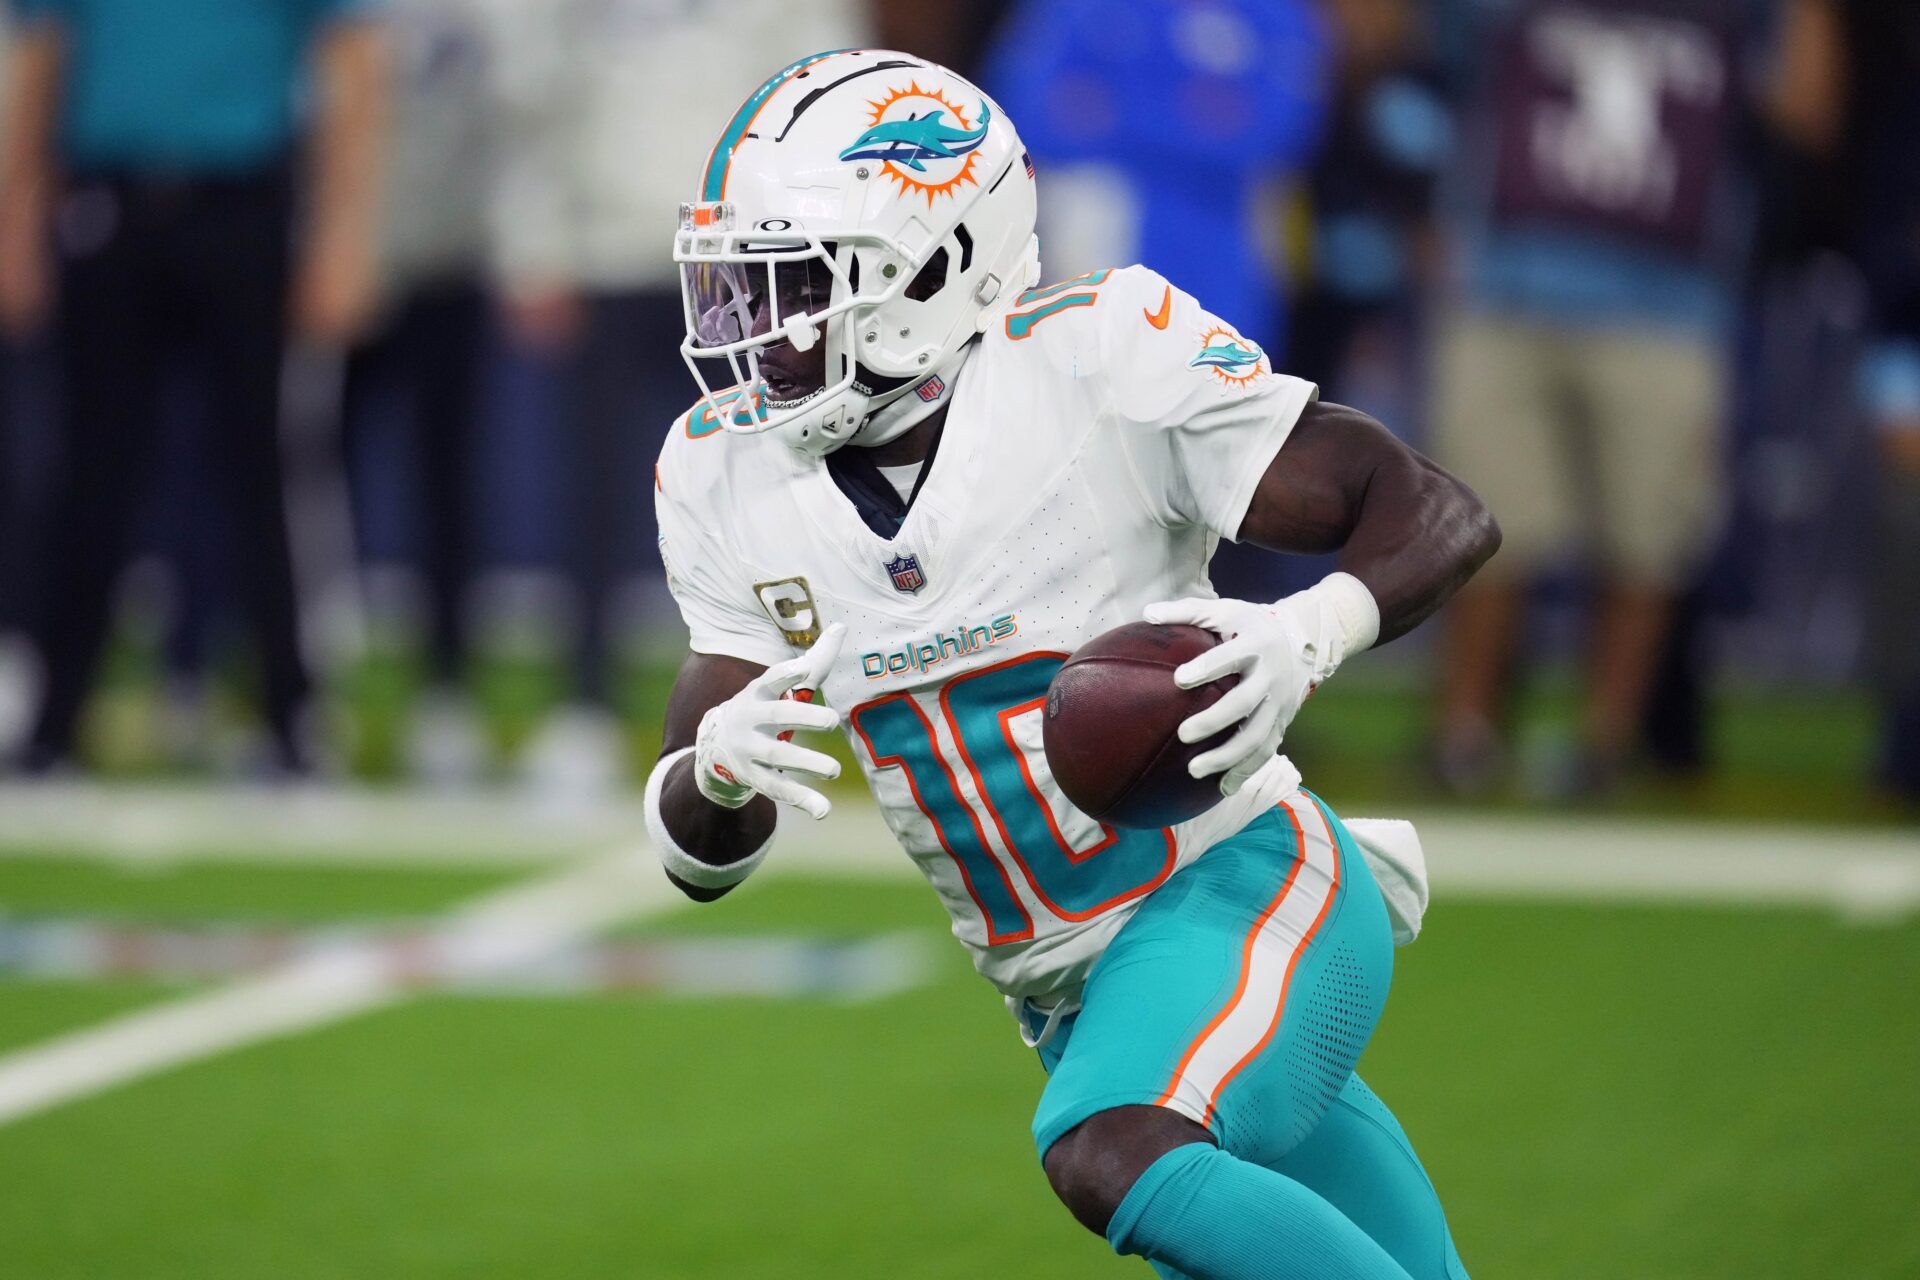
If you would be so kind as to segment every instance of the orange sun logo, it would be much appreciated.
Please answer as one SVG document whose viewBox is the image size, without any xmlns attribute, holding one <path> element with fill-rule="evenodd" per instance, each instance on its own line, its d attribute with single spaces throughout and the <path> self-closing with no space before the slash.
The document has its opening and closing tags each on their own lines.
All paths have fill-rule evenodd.
<svg viewBox="0 0 1920 1280">
<path fill-rule="evenodd" d="M 872 108 L 867 134 L 841 154 L 843 159 L 868 158 L 880 160 L 882 171 L 899 185 L 902 195 L 923 194 L 930 208 L 936 196 L 949 196 L 964 184 L 977 185 L 978 146 L 985 140 L 990 108 L 983 102 L 972 115 L 937 90 L 922 89 L 916 82 L 903 89 L 891 89 L 883 99 L 868 103 Z"/>
<path fill-rule="evenodd" d="M 1201 351 L 1189 361 L 1189 368 L 1205 369 L 1225 384 L 1237 387 L 1253 382 L 1264 373 L 1265 354 L 1257 344 L 1243 338 L 1225 325 L 1213 325 L 1201 334 Z"/>
</svg>

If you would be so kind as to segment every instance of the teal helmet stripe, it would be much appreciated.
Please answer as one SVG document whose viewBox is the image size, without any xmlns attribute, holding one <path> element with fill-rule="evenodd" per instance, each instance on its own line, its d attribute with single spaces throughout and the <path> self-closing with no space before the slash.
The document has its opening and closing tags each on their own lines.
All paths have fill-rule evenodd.
<svg viewBox="0 0 1920 1280">
<path fill-rule="evenodd" d="M 840 53 L 855 52 L 850 49 L 838 49 L 805 56 L 777 72 L 748 97 L 731 120 L 711 154 L 704 176 L 702 201 L 722 200 L 733 151 L 742 138 L 768 98 L 795 73 L 817 62 Z"/>
</svg>

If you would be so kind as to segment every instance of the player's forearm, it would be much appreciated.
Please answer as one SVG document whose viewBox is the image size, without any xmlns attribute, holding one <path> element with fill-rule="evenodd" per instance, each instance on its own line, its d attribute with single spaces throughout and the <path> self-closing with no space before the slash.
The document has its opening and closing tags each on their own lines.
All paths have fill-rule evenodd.
<svg viewBox="0 0 1920 1280">
<path fill-rule="evenodd" d="M 739 808 L 730 810 L 707 799 L 699 790 L 694 777 L 692 757 L 683 757 L 672 765 L 660 791 L 660 817 L 676 845 L 695 860 L 716 867 L 727 867 L 742 862 L 764 847 L 774 832 L 777 819 L 776 804 L 760 795 Z M 711 901 L 728 893 L 733 886 L 701 887 L 668 872 L 677 887 L 696 901 Z"/>
<path fill-rule="evenodd" d="M 1372 594 L 1380 611 L 1379 644 L 1412 630 L 1441 607 L 1497 551 L 1501 535 L 1496 521 L 1482 500 L 1462 482 L 1418 454 L 1406 451 L 1382 461 L 1366 485 L 1357 519 L 1338 560 L 1338 569 L 1359 579 Z"/>
<path fill-rule="evenodd" d="M 0 133 L 0 216 L 9 232 L 37 238 L 43 230 L 51 201 L 54 161 L 54 126 L 60 90 L 62 43 L 58 29 L 44 22 L 36 28 L 19 36 L 6 60 L 6 79 L 11 82 L 6 93 L 4 133 Z"/>
<path fill-rule="evenodd" d="M 319 105 L 314 127 L 312 169 L 313 238 L 316 251 L 371 255 L 376 236 L 382 199 L 383 159 L 389 124 L 389 86 L 386 36 L 376 24 L 364 20 L 344 23 L 325 36 L 316 56 Z"/>
<path fill-rule="evenodd" d="M 648 783 L 646 801 L 650 831 L 672 883 L 697 902 L 713 901 L 728 892 L 733 884 L 713 882 L 743 879 L 744 875 L 699 875 L 704 867 L 742 869 L 771 839 L 778 819 L 775 803 L 760 795 L 735 808 L 716 803 L 701 792 L 695 773 L 694 748 L 705 713 L 743 691 L 766 667 L 734 658 L 694 653 L 684 664 L 669 699 L 665 717 L 662 754 Z M 675 874 L 676 864 L 687 874 Z"/>
</svg>

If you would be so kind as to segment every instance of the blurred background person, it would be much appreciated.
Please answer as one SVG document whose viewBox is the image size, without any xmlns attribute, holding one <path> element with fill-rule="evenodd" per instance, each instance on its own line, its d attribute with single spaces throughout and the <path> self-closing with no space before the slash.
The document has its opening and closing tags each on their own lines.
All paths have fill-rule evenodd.
<svg viewBox="0 0 1920 1280">
<path fill-rule="evenodd" d="M 1361 408 L 1406 434 L 1416 432 L 1423 412 L 1418 397 L 1418 304 L 1432 262 L 1431 217 L 1436 179 L 1453 150 L 1452 116 L 1432 53 L 1426 13 L 1414 0 L 1328 0 L 1335 51 L 1334 85 L 1327 132 L 1304 181 L 1310 248 L 1297 284 L 1286 362 L 1289 370 L 1320 385 L 1324 397 Z"/>
<path fill-rule="evenodd" d="M 1679 5 L 1642 0 L 1569 0 L 1547 3 L 1452 0 L 1442 21 L 1463 110 L 1461 145 L 1443 203 L 1450 270 L 1434 361 L 1435 455 L 1486 495 L 1508 535 L 1501 555 L 1452 608 L 1444 640 L 1436 747 L 1439 776 L 1453 790 L 1476 793 L 1496 783 L 1503 759 L 1505 709 L 1520 645 L 1526 587 L 1559 557 L 1577 551 L 1595 579 L 1587 687 L 1578 750 L 1538 780 L 1556 795 L 1605 791 L 1628 760 L 1678 595 L 1698 570 L 1724 505 L 1721 442 L 1729 357 L 1748 228 L 1740 143 L 1755 112 L 1790 117 L 1807 106 L 1792 97 L 1806 43 L 1795 39 L 1819 0 L 1707 0 Z"/>
<path fill-rule="evenodd" d="M 1877 502 L 1868 629 L 1871 674 L 1882 712 L 1882 779 L 1907 804 L 1920 804 L 1920 166 L 1914 159 L 1915 139 L 1920 138 L 1920 5 L 1851 0 L 1844 6 L 1844 38 L 1851 79 L 1840 185 L 1852 195 L 1855 209 L 1854 248 L 1869 288 L 1872 330 L 1862 369 L 1860 401 L 1878 441 Z"/>
<path fill-rule="evenodd" d="M 412 774 L 439 783 L 471 783 L 486 766 L 486 745 L 464 681 L 470 676 L 469 597 L 478 553 L 475 502 L 483 410 L 483 366 L 490 336 L 489 207 L 496 149 L 490 42 L 484 0 L 387 0 L 385 14 L 391 52 L 393 99 L 377 298 L 371 326 L 348 363 L 344 416 L 354 495 L 356 541 L 367 570 L 367 599 L 377 632 L 400 634 L 424 654 L 425 689 L 413 708 L 404 755 Z"/>
<path fill-rule="evenodd" d="M 227 562 L 256 647 L 272 768 L 300 772 L 311 762 L 310 728 L 301 727 L 311 685 L 299 625 L 280 452 L 281 372 L 288 326 L 305 342 L 340 350 L 356 336 L 372 304 L 377 173 L 384 100 L 383 51 L 370 0 L 265 0 L 239 7 L 207 0 L 156 6 L 140 0 L 25 0 L 15 48 L 0 181 L 0 326 L 19 336 L 55 321 L 63 380 L 65 469 L 49 522 L 47 587 L 36 636 L 47 679 L 22 763 L 39 771 L 72 759 L 81 711 L 110 625 L 113 588 L 158 461 L 163 379 L 172 360 L 191 359 L 202 377 L 212 471 L 206 487 L 226 508 Z"/>
<path fill-rule="evenodd" d="M 986 59 L 984 86 L 1020 125 L 1046 191 L 1039 231 L 1045 280 L 1058 281 L 1091 270 L 1140 262 L 1149 263 L 1287 363 L 1278 209 L 1321 143 L 1330 94 L 1331 49 L 1325 16 L 1310 0 L 1022 0 L 1007 15 Z M 1296 574 L 1304 587 L 1326 570 L 1310 561 L 1284 562 L 1225 543 L 1213 563 L 1212 576 L 1221 591 L 1259 599 L 1285 594 Z"/>
<path fill-rule="evenodd" d="M 1329 93 L 1329 39 L 1319 9 L 1303 0 L 1029 0 L 1012 10 L 987 61 L 987 87 L 1021 128 L 1047 186 L 1047 216 L 1040 229 L 1044 270 L 1049 281 L 1116 264 L 1151 262 L 1181 288 L 1202 297 L 1258 342 L 1279 349 L 1286 327 L 1282 297 L 1261 232 L 1271 186 L 1298 177 L 1320 141 Z"/>
<path fill-rule="evenodd" d="M 521 351 L 556 362 L 561 376 L 563 557 L 571 590 L 571 695 L 530 744 L 524 762 L 533 781 L 556 793 L 603 790 L 625 774 L 627 754 L 616 716 L 623 656 L 641 627 L 671 622 L 653 538 L 650 492 L 653 461 L 668 429 L 690 406 L 697 389 L 678 354 L 684 323 L 671 246 L 680 202 L 687 199 L 725 114 L 763 80 L 769 71 L 818 50 L 866 45 L 874 38 L 869 7 L 852 0 L 492 0 L 503 147 L 495 207 L 496 253 L 510 339 Z"/>
<path fill-rule="evenodd" d="M 33 701 L 35 660 L 24 635 L 25 564 L 22 511 L 28 500 L 21 480 L 23 447 L 16 424 L 17 343 L 8 334 L 0 333 L 0 760 L 9 757 L 25 730 Z M 0 139 L 6 136 L 6 110 L 11 98 L 11 56 L 13 12 L 0 3 Z M 5 208 L 5 190 L 0 188 L 0 210 Z M 5 181 L 4 165 L 0 163 L 0 181 Z"/>
</svg>

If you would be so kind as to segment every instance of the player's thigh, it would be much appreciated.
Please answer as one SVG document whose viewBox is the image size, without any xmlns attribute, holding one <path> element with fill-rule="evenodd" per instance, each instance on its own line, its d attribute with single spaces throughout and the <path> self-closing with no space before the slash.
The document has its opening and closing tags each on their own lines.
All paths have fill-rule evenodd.
<svg viewBox="0 0 1920 1280">
<path fill-rule="evenodd" d="M 1675 585 L 1694 568 L 1720 512 L 1722 483 L 1721 436 L 1725 372 L 1717 344 L 1691 334 L 1614 331 L 1595 335 L 1586 346 L 1580 376 L 1591 425 L 1598 517 L 1598 550 L 1611 576 L 1636 584 Z"/>
<path fill-rule="evenodd" d="M 1336 818 L 1303 792 L 1211 850 L 1156 891 L 1119 933 L 1089 978 L 1080 1011 L 1063 1030 L 1065 1041 L 1044 1057 L 1052 1073 L 1033 1124 L 1040 1154 L 1089 1115 L 1115 1107 L 1146 1104 L 1166 1106 L 1208 1127 L 1227 1150 L 1255 1161 L 1276 1158 L 1301 1140 L 1345 1083 L 1383 1005 L 1391 973 L 1391 939 L 1383 905 L 1363 861 Z"/>
<path fill-rule="evenodd" d="M 1296 1148 L 1269 1166 L 1321 1195 L 1383 1247 L 1416 1280 L 1465 1280 L 1466 1274 L 1453 1243 L 1440 1199 L 1403 1129 L 1386 1105 L 1355 1075 L 1351 1078 L 1316 1127 Z"/>
<path fill-rule="evenodd" d="M 1434 451 L 1437 459 L 1476 489 L 1500 521 L 1503 535 L 1502 554 L 1488 567 L 1497 573 L 1524 574 L 1573 542 L 1581 531 L 1579 489 L 1569 446 L 1560 373 L 1561 335 L 1553 328 L 1487 314 L 1460 310 L 1441 324 L 1434 364 Z"/>
</svg>

